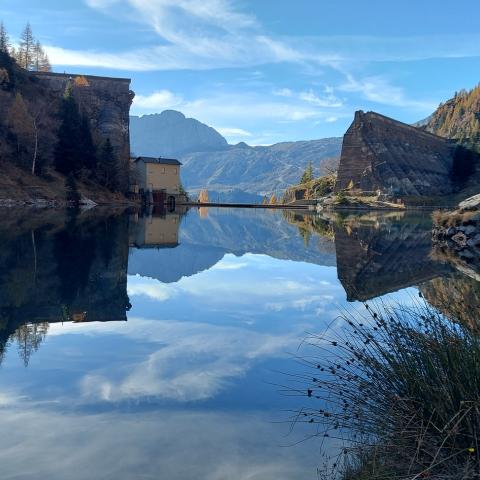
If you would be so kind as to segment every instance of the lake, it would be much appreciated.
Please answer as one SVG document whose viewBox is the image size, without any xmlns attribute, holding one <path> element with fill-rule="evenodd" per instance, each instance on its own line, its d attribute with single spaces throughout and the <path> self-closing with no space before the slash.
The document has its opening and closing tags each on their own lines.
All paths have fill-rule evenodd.
<svg viewBox="0 0 480 480">
<path fill-rule="evenodd" d="M 462 302 L 461 319 L 467 325 L 475 324 L 480 290 L 478 282 L 432 249 L 430 214 L 374 213 L 321 216 L 293 211 L 201 208 L 178 212 L 68 212 L 52 210 L 2 211 L 0 226 L 0 414 L 1 418 L 0 455 L 3 479 L 211 479 L 316 479 L 326 451 L 334 454 L 339 442 L 315 436 L 314 426 L 291 423 L 308 398 L 297 394 L 292 380 L 306 370 L 298 351 L 306 335 L 340 327 L 339 312 L 364 309 L 362 302 L 411 304 L 420 295 L 441 310 L 449 301 Z"/>
</svg>

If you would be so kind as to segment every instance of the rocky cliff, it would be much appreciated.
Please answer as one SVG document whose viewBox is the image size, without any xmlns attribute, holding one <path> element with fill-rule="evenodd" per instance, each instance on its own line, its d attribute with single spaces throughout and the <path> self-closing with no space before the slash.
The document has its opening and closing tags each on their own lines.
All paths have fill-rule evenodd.
<svg viewBox="0 0 480 480">
<path fill-rule="evenodd" d="M 132 151 L 136 155 L 176 157 L 193 152 L 202 152 L 223 150 L 228 147 L 227 141 L 218 131 L 192 118 L 187 118 L 180 112 L 172 110 L 166 110 L 159 114 L 136 116 L 131 116 L 131 143 Z"/>
<path fill-rule="evenodd" d="M 452 180 L 452 170 L 454 166 L 456 148 L 452 142 L 425 131 L 397 121 L 374 112 L 357 111 L 354 120 L 344 137 L 336 187 L 336 191 L 348 190 L 379 191 L 399 196 L 428 196 L 447 195 L 453 193 L 455 186 Z"/>
</svg>

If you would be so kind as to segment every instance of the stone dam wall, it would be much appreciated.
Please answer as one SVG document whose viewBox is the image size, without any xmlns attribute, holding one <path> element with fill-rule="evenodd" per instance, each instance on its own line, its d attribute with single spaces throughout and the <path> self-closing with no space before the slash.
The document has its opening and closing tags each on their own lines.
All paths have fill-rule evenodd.
<svg viewBox="0 0 480 480">
<path fill-rule="evenodd" d="M 71 74 L 67 73 L 37 72 L 31 72 L 32 76 L 38 80 L 40 84 L 48 90 L 56 97 L 61 98 L 69 84 L 74 84 L 74 94 L 79 104 L 81 110 L 89 119 L 92 133 L 95 143 L 100 144 L 104 139 L 109 138 L 121 162 L 127 169 L 130 153 L 129 126 L 129 113 L 134 94 L 130 89 L 131 80 L 126 78 L 118 78 Z M 83 82 L 75 81 L 80 78 Z"/>
<path fill-rule="evenodd" d="M 347 190 L 376 191 L 398 196 L 423 195 L 427 196 L 446 195 L 453 193 L 454 186 L 451 179 L 455 147 L 451 141 L 376 113 L 357 111 L 353 122 L 344 136 L 340 163 L 335 191 Z"/>
</svg>

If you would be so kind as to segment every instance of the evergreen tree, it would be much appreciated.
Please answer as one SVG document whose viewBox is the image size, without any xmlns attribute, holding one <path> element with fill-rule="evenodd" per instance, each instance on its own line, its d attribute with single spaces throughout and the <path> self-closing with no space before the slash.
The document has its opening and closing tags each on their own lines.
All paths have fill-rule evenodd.
<svg viewBox="0 0 480 480">
<path fill-rule="evenodd" d="M 60 115 L 61 119 L 61 123 L 58 134 L 58 142 L 55 150 L 54 161 L 55 169 L 60 172 L 66 175 L 72 172 L 78 173 L 82 167 L 83 153 L 81 150 L 82 141 L 82 121 L 77 103 L 75 99 L 70 85 L 66 90 L 61 106 Z"/>
<path fill-rule="evenodd" d="M 82 166 L 91 172 L 95 172 L 97 167 L 97 155 L 96 148 L 94 144 L 91 132 L 90 125 L 88 118 L 84 115 L 81 120 L 80 127 L 80 140 L 79 149 L 82 153 L 82 157 L 81 162 Z"/>
<path fill-rule="evenodd" d="M 34 56 L 35 42 L 32 30 L 29 21 L 21 35 L 20 47 L 19 52 L 19 64 L 27 70 L 31 70 L 34 66 Z"/>
<path fill-rule="evenodd" d="M 3 23 L 4 22 L 0 22 L 0 51 L 8 54 L 10 51 L 10 42 L 8 34 Z"/>
<path fill-rule="evenodd" d="M 300 183 L 303 184 L 310 182 L 312 179 L 313 181 L 313 166 L 311 161 L 310 160 L 301 178 Z"/>
<path fill-rule="evenodd" d="M 81 198 L 80 194 L 78 190 L 76 182 L 72 172 L 70 172 L 65 181 L 65 190 L 66 198 L 67 202 L 72 203 L 77 206 Z"/>
<path fill-rule="evenodd" d="M 37 40 L 34 45 L 33 52 L 33 69 L 37 71 L 51 71 L 51 66 L 48 57 L 39 41 Z"/>
<path fill-rule="evenodd" d="M 115 154 L 113 147 L 109 138 L 102 145 L 99 157 L 99 167 L 98 169 L 101 183 L 106 187 L 112 191 L 116 191 L 119 187 L 118 174 L 118 160 Z"/>
</svg>

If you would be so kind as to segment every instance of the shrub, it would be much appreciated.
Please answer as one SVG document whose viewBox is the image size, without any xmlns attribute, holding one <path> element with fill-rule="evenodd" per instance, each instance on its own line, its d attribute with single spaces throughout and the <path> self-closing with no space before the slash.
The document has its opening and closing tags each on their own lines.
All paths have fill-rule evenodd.
<svg viewBox="0 0 480 480">
<path fill-rule="evenodd" d="M 416 302 L 413 306 L 375 307 L 365 304 L 366 314 L 346 313 L 342 316 L 345 326 L 336 334 L 310 335 L 304 343 L 314 349 L 301 359 L 310 371 L 298 378 L 301 383 L 310 378 L 307 384 L 302 387 L 295 386 L 295 393 L 309 397 L 310 405 L 296 413 L 296 420 L 315 424 L 317 435 L 343 439 L 342 462 L 334 462 L 336 471 L 325 472 L 326 478 L 332 478 L 341 471 L 344 479 L 389 478 L 415 479 L 424 477 L 448 479 L 475 478 L 480 474 L 480 395 L 480 339 L 467 328 L 445 317 L 426 303 Z"/>
</svg>

